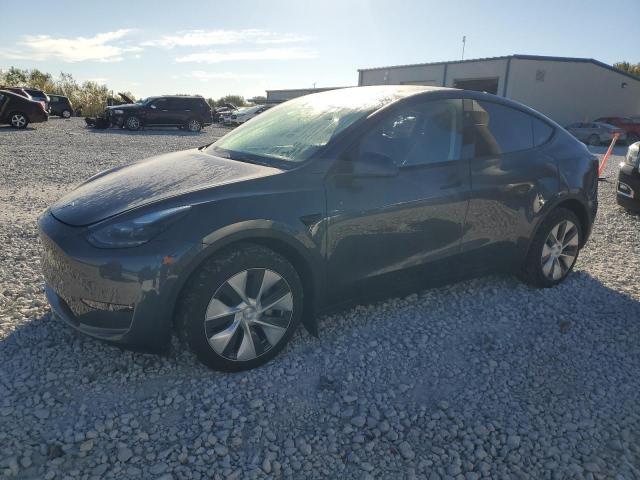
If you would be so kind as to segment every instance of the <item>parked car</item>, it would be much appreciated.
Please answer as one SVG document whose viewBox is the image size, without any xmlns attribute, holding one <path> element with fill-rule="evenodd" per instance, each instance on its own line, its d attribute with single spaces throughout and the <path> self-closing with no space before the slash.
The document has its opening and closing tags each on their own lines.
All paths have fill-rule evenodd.
<svg viewBox="0 0 640 480">
<path fill-rule="evenodd" d="M 59 95 L 49 94 L 50 102 L 50 114 L 64 118 L 69 118 L 73 116 L 74 110 L 72 105 L 68 97 Z"/>
<path fill-rule="evenodd" d="M 593 146 L 598 146 L 602 144 L 609 144 L 612 140 L 614 134 L 618 134 L 620 141 L 626 141 L 626 135 L 623 130 L 615 126 L 599 122 L 577 122 L 564 127 L 579 140 Z"/>
<path fill-rule="evenodd" d="M 24 97 L 12 91 L 4 90 L 0 90 L 0 123 L 8 124 L 15 128 L 22 129 L 26 128 L 29 123 L 36 123 L 43 122 L 48 120 L 48 115 L 42 103 Z"/>
<path fill-rule="evenodd" d="M 10 91 L 18 95 L 28 99 L 32 100 L 32 98 L 24 89 L 20 87 L 0 86 L 0 90 L 3 90 Z"/>
<path fill-rule="evenodd" d="M 40 102 L 44 102 L 45 111 L 49 112 L 50 101 L 50 97 L 44 92 L 40 90 L 28 87 L 21 87 L 25 92 L 30 95 L 32 99 Z"/>
<path fill-rule="evenodd" d="M 626 140 L 629 145 L 634 143 L 640 140 L 640 121 L 636 121 L 631 118 L 627 117 L 602 117 L 595 120 L 597 122 L 602 122 L 613 125 L 623 130 L 626 134 Z"/>
<path fill-rule="evenodd" d="M 472 273 L 515 271 L 530 285 L 551 287 L 565 280 L 590 234 L 597 207 L 598 160 L 585 146 L 548 118 L 512 100 L 484 93 L 433 87 L 388 85 L 334 90 L 297 98 L 272 108 L 208 146 L 159 156 L 99 173 L 52 205 L 39 219 L 47 297 L 55 313 L 81 332 L 134 348 L 150 350 L 164 348 L 175 328 L 204 363 L 215 369 L 234 371 L 256 367 L 275 357 L 301 323 L 317 334 L 316 313 L 366 293 L 379 297 Z"/>
<path fill-rule="evenodd" d="M 627 209 L 633 211 L 640 212 L 640 141 L 630 145 L 624 160 L 620 167 L 617 185 L 617 203 Z"/>
<path fill-rule="evenodd" d="M 272 107 L 272 105 L 256 105 L 242 109 L 232 113 L 228 118 L 228 123 L 232 125 L 240 125 L 262 113 Z"/>
<path fill-rule="evenodd" d="M 217 107 L 212 110 L 214 123 L 222 123 L 222 115 L 228 112 L 231 112 L 237 110 L 236 106 L 230 103 L 226 103 Z"/>
<path fill-rule="evenodd" d="M 130 130 L 137 130 L 142 127 L 165 126 L 171 126 L 188 129 L 193 132 L 199 131 L 204 127 L 212 124 L 212 113 L 210 107 L 203 97 L 197 96 L 158 96 L 148 98 L 136 103 L 107 107 L 105 111 L 105 119 L 113 126 L 125 127 Z"/>
</svg>

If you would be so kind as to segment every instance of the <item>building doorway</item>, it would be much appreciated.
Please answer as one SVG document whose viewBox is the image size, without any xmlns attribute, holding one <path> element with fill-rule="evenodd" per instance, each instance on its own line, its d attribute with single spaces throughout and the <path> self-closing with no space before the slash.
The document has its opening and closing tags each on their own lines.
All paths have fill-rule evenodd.
<svg viewBox="0 0 640 480">
<path fill-rule="evenodd" d="M 498 90 L 499 79 L 500 78 L 496 77 L 492 78 L 468 79 L 454 79 L 454 88 L 478 91 L 485 92 L 493 94 L 497 94 Z"/>
</svg>

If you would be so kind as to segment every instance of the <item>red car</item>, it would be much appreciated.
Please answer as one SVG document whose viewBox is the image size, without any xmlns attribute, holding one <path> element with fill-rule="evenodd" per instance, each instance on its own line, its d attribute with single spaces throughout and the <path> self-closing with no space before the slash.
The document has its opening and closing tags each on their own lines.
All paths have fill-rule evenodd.
<svg viewBox="0 0 640 480">
<path fill-rule="evenodd" d="M 597 119 L 596 118 L 595 122 L 601 122 L 610 124 L 615 126 L 625 131 L 627 135 L 627 144 L 630 145 L 640 140 L 640 121 L 634 121 L 633 119 L 626 117 L 601 117 Z"/>
</svg>

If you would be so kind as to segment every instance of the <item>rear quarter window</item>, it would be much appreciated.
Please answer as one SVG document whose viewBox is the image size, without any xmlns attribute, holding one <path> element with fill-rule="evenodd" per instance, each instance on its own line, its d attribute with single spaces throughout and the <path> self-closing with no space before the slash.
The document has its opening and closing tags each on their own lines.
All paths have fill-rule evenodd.
<svg viewBox="0 0 640 480">
<path fill-rule="evenodd" d="M 475 156 L 497 155 L 529 149 L 534 146 L 534 138 L 532 124 L 533 117 L 528 114 L 510 107 L 490 102 L 473 100 L 472 104 L 474 128 Z"/>
</svg>

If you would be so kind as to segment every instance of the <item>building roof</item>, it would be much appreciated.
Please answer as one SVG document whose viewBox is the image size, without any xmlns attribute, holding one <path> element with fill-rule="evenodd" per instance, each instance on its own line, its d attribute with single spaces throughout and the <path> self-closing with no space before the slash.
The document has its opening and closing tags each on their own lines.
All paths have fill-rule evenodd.
<svg viewBox="0 0 640 480">
<path fill-rule="evenodd" d="M 304 88 L 280 89 L 265 90 L 267 93 L 288 92 L 295 92 L 299 91 L 302 92 L 311 91 L 315 91 L 319 92 L 338 89 L 347 88 L 351 88 L 351 86 L 340 86 L 338 87 L 320 87 L 312 88 L 314 87 Z"/>
<path fill-rule="evenodd" d="M 615 72 L 628 77 L 636 81 L 640 81 L 640 77 L 632 74 L 591 58 L 563 57 L 516 54 L 511 55 L 453 61 L 435 62 L 411 64 L 389 66 L 358 69 L 358 72 L 362 72 L 369 71 L 421 66 L 429 66 L 451 64 L 466 63 L 488 61 L 511 59 L 549 61 L 571 62 L 578 63 L 591 63 L 598 66 Z"/>
</svg>

